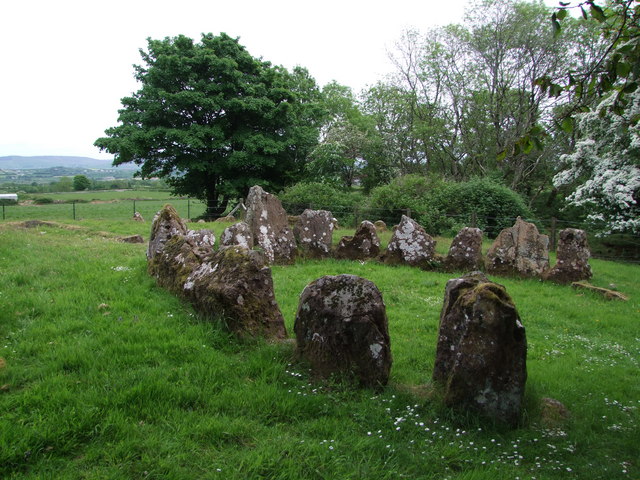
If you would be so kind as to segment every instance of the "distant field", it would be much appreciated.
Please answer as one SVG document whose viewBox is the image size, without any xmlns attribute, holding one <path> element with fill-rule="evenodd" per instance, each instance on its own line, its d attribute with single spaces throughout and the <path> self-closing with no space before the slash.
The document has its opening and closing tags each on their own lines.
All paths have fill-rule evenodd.
<svg viewBox="0 0 640 480">
<path fill-rule="evenodd" d="M 380 289 L 386 303 L 394 362 L 389 386 L 382 392 L 353 390 L 337 383 L 312 383 L 305 368 L 295 362 L 292 343 L 272 344 L 235 340 L 217 326 L 197 318 L 190 306 L 163 290 L 146 274 L 145 245 L 117 243 L 117 235 L 140 233 L 148 240 L 150 225 L 108 217 L 26 229 L 11 221 L 0 224 L 0 478 L 15 479 L 343 479 L 435 479 L 460 480 L 545 479 L 640 479 L 638 432 L 640 428 L 640 302 L 639 266 L 593 260 L 594 285 L 614 285 L 632 298 L 627 302 L 610 302 L 593 294 L 534 280 L 491 278 L 505 286 L 515 302 L 528 334 L 528 374 L 523 425 L 512 431 L 465 413 L 448 411 L 428 394 L 437 338 L 438 321 L 446 281 L 458 274 L 428 272 L 406 267 L 388 267 L 375 262 L 309 261 L 272 268 L 276 298 L 283 312 L 290 338 L 300 293 L 306 284 L 326 274 L 352 273 L 372 280 Z M 540 400 L 549 396 L 563 402 L 572 413 L 567 421 L 546 421 L 540 414 Z M 219 236 L 225 224 L 209 223 Z M 439 252 L 446 250 L 447 239 L 439 239 Z M 333 240 L 353 231 L 340 230 Z"/>
<path fill-rule="evenodd" d="M 196 218 L 204 212 L 204 204 L 198 200 L 174 197 L 169 192 L 145 190 L 116 190 L 112 191 L 90 191 L 21 195 L 19 199 L 20 204 L 15 206 L 5 206 L 4 211 L 5 221 L 12 221 L 34 219 L 62 221 L 73 221 L 75 216 L 76 221 L 96 219 L 109 220 L 124 220 L 133 216 L 134 211 L 138 212 L 145 218 L 152 219 L 155 213 L 167 203 L 171 203 L 184 218 Z M 54 202 L 40 205 L 33 202 L 40 202 L 42 198 L 50 199 Z"/>
</svg>

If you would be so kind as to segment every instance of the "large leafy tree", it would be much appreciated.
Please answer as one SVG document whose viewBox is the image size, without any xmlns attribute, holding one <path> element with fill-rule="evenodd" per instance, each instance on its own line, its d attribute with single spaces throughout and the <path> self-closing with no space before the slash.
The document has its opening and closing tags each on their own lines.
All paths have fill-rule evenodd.
<svg viewBox="0 0 640 480">
<path fill-rule="evenodd" d="M 144 178 L 163 177 L 177 194 L 192 195 L 206 201 L 209 216 L 220 215 L 230 197 L 243 194 L 256 183 L 276 190 L 296 180 L 302 172 L 307 153 L 317 142 L 319 125 L 313 106 L 318 93 L 315 83 L 304 69 L 297 69 L 292 73 L 251 56 L 239 42 L 225 34 L 218 35 L 204 34 L 198 44 L 186 36 L 157 40 L 149 39 L 147 49 L 141 51 L 143 64 L 135 67 L 135 76 L 142 87 L 131 96 L 123 98 L 117 126 L 107 129 L 106 135 L 94 142 L 100 149 L 115 155 L 114 165 L 132 162 L 140 166 L 139 174 Z"/>
</svg>

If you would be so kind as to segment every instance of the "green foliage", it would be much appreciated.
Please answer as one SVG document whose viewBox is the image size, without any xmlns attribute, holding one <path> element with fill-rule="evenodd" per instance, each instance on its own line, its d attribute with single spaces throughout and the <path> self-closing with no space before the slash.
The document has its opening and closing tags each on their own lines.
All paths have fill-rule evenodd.
<svg viewBox="0 0 640 480">
<path fill-rule="evenodd" d="M 502 229 L 512 226 L 517 216 L 530 217 L 531 213 L 520 195 L 507 187 L 488 178 L 474 178 L 466 182 L 450 183 L 438 198 L 441 208 L 450 216 L 459 216 L 465 220 L 469 219 L 471 214 L 475 214 L 477 221 L 477 227 L 481 229 L 490 237 L 495 237 Z"/>
<path fill-rule="evenodd" d="M 528 217 L 530 213 L 521 196 L 507 187 L 487 178 L 475 178 L 465 182 L 444 182 L 434 177 L 425 177 L 417 175 L 407 175 L 395 179 L 388 185 L 376 188 L 371 193 L 370 206 L 376 209 L 382 209 L 390 216 L 398 216 L 402 210 L 410 209 L 412 215 L 430 234 L 450 233 L 471 220 L 471 215 L 475 214 L 477 218 L 477 226 L 485 231 L 490 236 L 495 236 L 502 229 L 512 225 L 515 217 L 519 216 Z"/>
<path fill-rule="evenodd" d="M 33 200 L 34 203 L 38 205 L 52 204 L 54 203 L 54 199 L 50 197 L 35 197 Z"/>
<path fill-rule="evenodd" d="M 73 189 L 76 191 L 88 190 L 91 185 L 91 180 L 84 175 L 75 175 L 73 178 Z"/>
<path fill-rule="evenodd" d="M 285 189 L 279 196 L 286 210 L 292 214 L 298 214 L 307 208 L 330 210 L 334 216 L 338 219 L 341 224 L 352 224 L 354 209 L 363 203 L 364 199 L 361 193 L 336 188 L 330 184 L 317 182 L 305 182 L 293 185 Z"/>
<path fill-rule="evenodd" d="M 207 202 L 212 216 L 223 212 L 228 198 L 245 195 L 250 187 L 258 183 L 274 191 L 293 181 L 300 175 L 307 152 L 317 139 L 317 87 L 305 71 L 298 69 L 292 73 L 251 56 L 239 42 L 225 34 L 218 35 L 204 34 L 199 44 L 184 36 L 148 41 L 147 51 L 140 51 L 144 65 L 136 66 L 136 78 L 143 86 L 133 96 L 123 98 L 119 117 L 120 125 L 106 130 L 106 136 L 94 142 L 100 149 L 115 155 L 114 165 L 133 162 L 141 167 L 140 174 L 144 177 L 160 177 L 165 179 L 175 193 L 195 196 Z"/>
</svg>

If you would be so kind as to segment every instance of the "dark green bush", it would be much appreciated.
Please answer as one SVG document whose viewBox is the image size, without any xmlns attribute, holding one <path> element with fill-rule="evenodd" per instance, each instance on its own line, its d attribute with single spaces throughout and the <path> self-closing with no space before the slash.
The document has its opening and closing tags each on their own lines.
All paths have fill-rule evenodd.
<svg viewBox="0 0 640 480">
<path fill-rule="evenodd" d="M 446 217 L 445 213 L 437 200 L 446 185 L 443 181 L 434 177 L 428 177 L 412 174 L 395 178 L 390 184 L 374 188 L 371 192 L 367 216 L 373 219 L 381 219 L 390 225 L 399 222 L 402 214 L 408 213 L 431 234 L 438 234 L 448 229 L 453 225 L 453 221 Z"/>
<path fill-rule="evenodd" d="M 48 197 L 35 197 L 33 200 L 35 204 L 41 205 L 48 204 L 53 204 L 54 202 L 54 200 L 52 198 Z"/>
<path fill-rule="evenodd" d="M 515 216 L 529 217 L 530 213 L 521 196 L 507 187 L 487 178 L 478 178 L 465 182 L 445 182 L 439 179 L 413 175 L 407 175 L 393 180 L 390 184 L 376 188 L 372 191 L 370 199 L 370 215 L 374 215 L 377 210 L 380 216 L 397 217 L 396 222 L 405 209 L 410 209 L 412 218 L 418 221 L 430 234 L 455 234 L 460 227 L 471 224 L 473 214 L 475 214 L 476 223 L 489 237 L 494 237 L 504 228 L 513 225 Z"/>
<path fill-rule="evenodd" d="M 356 209 L 364 203 L 364 197 L 360 192 L 345 191 L 328 184 L 316 182 L 305 182 L 293 185 L 285 189 L 279 196 L 284 208 L 289 214 L 298 215 L 307 208 L 329 210 L 338 220 L 341 225 L 351 225 L 354 220 L 354 216 Z"/>
</svg>

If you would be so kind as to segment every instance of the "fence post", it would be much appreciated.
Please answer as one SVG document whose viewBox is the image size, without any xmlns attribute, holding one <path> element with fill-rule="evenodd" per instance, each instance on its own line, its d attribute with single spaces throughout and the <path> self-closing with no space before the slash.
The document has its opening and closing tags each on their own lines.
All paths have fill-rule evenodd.
<svg viewBox="0 0 640 480">
<path fill-rule="evenodd" d="M 2 206 L 3 220 L 5 220 L 5 205 L 3 202 Z"/>
<path fill-rule="evenodd" d="M 407 217 L 411 218 L 412 211 L 411 208 L 407 208 L 406 211 L 406 215 Z"/>
<path fill-rule="evenodd" d="M 354 226 L 357 230 L 359 223 L 359 210 L 357 206 L 355 207 L 354 208 Z"/>
<path fill-rule="evenodd" d="M 472 229 L 477 227 L 477 214 L 475 211 L 471 213 L 471 220 L 470 220 Z"/>
<path fill-rule="evenodd" d="M 73 220 L 76 220 L 76 203 L 75 199 L 72 203 L 73 207 Z"/>
<path fill-rule="evenodd" d="M 556 239 L 557 225 L 557 221 L 556 217 L 552 217 L 551 228 L 551 251 L 555 251 L 557 246 Z"/>
<path fill-rule="evenodd" d="M 190 209 L 190 198 L 188 198 L 187 201 L 188 201 L 187 206 L 187 219 L 191 220 Z"/>
<path fill-rule="evenodd" d="M 136 201 L 134 198 L 133 203 L 133 215 L 135 218 L 136 208 Z"/>
</svg>

